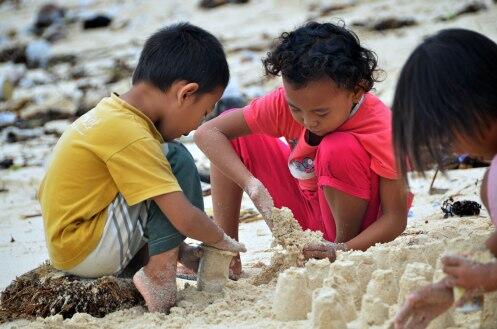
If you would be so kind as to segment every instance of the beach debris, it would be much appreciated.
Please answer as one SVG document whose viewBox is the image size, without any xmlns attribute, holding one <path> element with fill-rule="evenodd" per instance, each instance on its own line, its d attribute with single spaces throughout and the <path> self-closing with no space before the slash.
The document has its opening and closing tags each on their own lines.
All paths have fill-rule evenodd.
<svg viewBox="0 0 497 329">
<path fill-rule="evenodd" d="M 6 127 L 11 125 L 14 124 L 17 118 L 16 114 L 11 112 L 0 112 L 0 128 Z"/>
<path fill-rule="evenodd" d="M 210 172 L 208 168 L 198 168 L 199 178 L 200 176 L 200 181 L 204 183 L 210 184 Z"/>
<path fill-rule="evenodd" d="M 0 161 L 0 168 L 3 169 L 7 169 L 13 166 L 14 165 L 14 161 L 13 158 L 5 158 L 1 160 Z"/>
<path fill-rule="evenodd" d="M 27 66 L 31 68 L 40 67 L 45 68 L 48 66 L 51 56 L 51 47 L 50 43 L 44 40 L 36 40 L 31 42 L 27 45 L 25 53 Z"/>
<path fill-rule="evenodd" d="M 228 110 L 236 108 L 241 108 L 245 106 L 248 101 L 242 92 L 238 82 L 235 78 L 231 78 L 220 100 L 216 104 L 214 110 L 204 119 L 207 121 L 216 117 Z"/>
<path fill-rule="evenodd" d="M 249 0 L 201 0 L 199 4 L 199 7 L 205 9 L 209 9 L 232 3 L 233 4 L 244 4 L 249 2 Z"/>
<path fill-rule="evenodd" d="M 83 30 L 100 28 L 106 27 L 110 25 L 112 21 L 112 18 L 104 14 L 98 14 L 88 18 L 83 21 Z"/>
<path fill-rule="evenodd" d="M 205 188 L 203 188 L 202 191 L 202 195 L 203 197 L 210 196 L 211 194 L 211 188 L 209 187 Z"/>
<path fill-rule="evenodd" d="M 334 1 L 331 3 L 326 3 L 322 4 L 316 3 L 311 3 L 308 8 L 310 12 L 317 13 L 314 15 L 312 15 L 312 19 L 320 17 L 329 15 L 334 13 L 337 11 L 343 10 L 353 6 L 358 2 L 355 0 L 342 0 L 340 1 Z"/>
<path fill-rule="evenodd" d="M 113 64 L 110 70 L 110 75 L 106 82 L 108 84 L 114 83 L 120 81 L 124 79 L 128 79 L 132 74 L 133 73 L 133 69 L 124 59 L 118 58 L 119 59 L 115 59 Z"/>
<path fill-rule="evenodd" d="M 12 42 L 6 42 L 0 46 L 0 63 L 6 62 L 21 63 L 26 63 L 26 55 L 25 57 L 26 44 L 24 43 L 14 41 Z"/>
<path fill-rule="evenodd" d="M 59 314 L 64 318 L 70 318 L 76 313 L 86 313 L 95 317 L 102 317 L 111 312 L 144 304 L 142 297 L 136 289 L 131 279 L 117 278 L 112 276 L 108 276 L 97 279 L 83 279 L 58 271 L 47 263 L 16 278 L 0 295 L 0 323 L 16 319 L 32 319 L 36 317 L 46 317 Z"/>
<path fill-rule="evenodd" d="M 41 36 L 45 30 L 47 28 L 54 25 L 62 25 L 64 22 L 64 20 L 66 9 L 53 3 L 49 3 L 40 7 L 37 14 L 35 21 L 33 25 L 33 31 L 36 35 Z"/>
<path fill-rule="evenodd" d="M 352 23 L 353 26 L 364 27 L 370 30 L 375 31 L 382 31 L 403 28 L 401 27 L 405 27 L 417 25 L 417 21 L 415 19 L 411 18 L 386 17 L 381 19 L 372 20 L 370 19 L 362 21 L 357 21 Z"/>
<path fill-rule="evenodd" d="M 53 135 L 60 137 L 64 132 L 70 125 L 70 121 L 68 120 L 56 120 L 52 121 L 46 122 L 43 128 L 44 129 L 44 133 L 48 135 L 48 134 Z"/>
<path fill-rule="evenodd" d="M 460 7 L 456 10 L 454 12 L 443 15 L 436 18 L 437 21 L 449 21 L 463 15 L 468 14 L 476 13 L 480 11 L 485 10 L 487 9 L 487 5 L 484 2 L 480 1 L 474 1 L 465 4 Z"/>
<path fill-rule="evenodd" d="M 444 201 L 442 205 L 441 209 L 444 214 L 444 218 L 452 217 L 452 216 L 456 215 L 460 217 L 467 216 L 475 216 L 480 214 L 480 209 L 483 207 L 478 202 L 474 201 L 466 200 L 458 201 L 454 201 L 452 197 Z"/>
<path fill-rule="evenodd" d="M 244 222 L 244 223 L 256 221 L 261 220 L 263 219 L 262 215 L 256 210 L 252 208 L 247 208 L 249 209 L 242 209 L 240 212 L 239 218 L 239 222 Z"/>
<path fill-rule="evenodd" d="M 14 89 L 14 88 L 13 84 L 11 80 L 4 76 L 0 76 L 0 101 L 7 101 L 11 99 L 13 95 Z M 0 125 L 2 125 L 1 121 L 3 120 L 0 117 Z"/>
<path fill-rule="evenodd" d="M 39 212 L 34 213 L 26 214 L 22 215 L 22 219 L 28 219 L 33 218 L 40 217 L 43 215 Z"/>
<path fill-rule="evenodd" d="M 1 132 L 0 137 L 0 141 L 9 143 L 13 143 L 25 141 L 33 139 L 39 137 L 43 134 L 43 129 L 41 128 L 25 129 L 21 129 L 14 126 L 11 126 L 6 128 Z"/>
</svg>

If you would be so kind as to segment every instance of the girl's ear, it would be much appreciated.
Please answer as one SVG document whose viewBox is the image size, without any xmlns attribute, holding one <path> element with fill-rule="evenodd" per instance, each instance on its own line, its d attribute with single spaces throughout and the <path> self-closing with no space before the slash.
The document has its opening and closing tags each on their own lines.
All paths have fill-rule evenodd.
<svg viewBox="0 0 497 329">
<path fill-rule="evenodd" d="M 177 100 L 180 105 L 182 105 L 189 97 L 193 97 L 195 93 L 199 88 L 199 87 L 198 83 L 190 82 L 185 82 L 179 89 L 178 87 L 177 96 Z"/>
<path fill-rule="evenodd" d="M 353 95 L 353 103 L 358 103 L 363 95 L 364 95 L 365 91 L 361 86 L 357 86 L 354 88 Z"/>
</svg>

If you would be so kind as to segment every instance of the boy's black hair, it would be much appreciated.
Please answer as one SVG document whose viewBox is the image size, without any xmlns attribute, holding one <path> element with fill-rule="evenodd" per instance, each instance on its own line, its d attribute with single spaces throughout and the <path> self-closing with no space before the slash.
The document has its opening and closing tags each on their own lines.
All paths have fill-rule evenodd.
<svg viewBox="0 0 497 329">
<path fill-rule="evenodd" d="M 373 52 L 361 46 L 358 38 L 355 33 L 347 29 L 344 24 L 338 25 L 327 23 L 309 22 L 291 32 L 286 32 L 281 35 L 273 50 L 269 52 L 263 62 L 267 74 L 274 75 L 281 73 L 284 78 L 297 87 L 303 87 L 309 82 L 317 80 L 327 76 L 333 80 L 339 87 L 352 91 L 358 86 L 368 92 L 377 80 L 377 58 Z"/>
<path fill-rule="evenodd" d="M 186 23 L 178 23 L 161 29 L 153 34 L 146 42 L 142 50 L 138 64 L 133 74 L 132 83 L 135 84 L 141 81 L 147 81 L 162 90 L 168 89 L 175 81 L 182 80 L 199 83 L 199 88 L 197 92 L 201 94 L 209 92 L 218 87 L 226 87 L 229 80 L 229 69 L 222 45 L 216 37 L 199 27 Z"/>
<path fill-rule="evenodd" d="M 497 121 L 497 44 L 482 34 L 464 29 L 446 29 L 424 40 L 409 57 L 402 70 L 397 85 L 392 108 L 393 114 L 393 136 L 397 161 L 402 174 L 405 179 L 408 169 L 407 161 L 411 162 L 415 170 L 421 173 L 434 161 L 442 169 L 444 156 L 450 154 L 450 147 L 456 135 L 465 137 L 480 136 L 483 130 Z"/>
</svg>

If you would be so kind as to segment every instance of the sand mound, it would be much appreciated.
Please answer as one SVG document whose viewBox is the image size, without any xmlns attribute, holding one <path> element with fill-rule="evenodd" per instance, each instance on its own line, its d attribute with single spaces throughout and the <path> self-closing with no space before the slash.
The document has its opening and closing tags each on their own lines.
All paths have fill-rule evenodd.
<svg viewBox="0 0 497 329">
<path fill-rule="evenodd" d="M 255 285 L 266 284 L 273 280 L 280 272 L 293 266 L 300 267 L 304 265 L 304 257 L 302 251 L 304 247 L 308 244 L 318 243 L 323 241 L 323 236 L 321 232 L 315 232 L 308 230 L 303 231 L 299 224 L 295 219 L 291 210 L 285 207 L 280 209 L 273 208 L 269 220 L 273 226 L 272 232 L 274 237 L 274 243 L 281 247 L 280 249 L 275 249 L 269 266 L 265 266 L 259 274 L 251 279 L 251 283 Z"/>
<path fill-rule="evenodd" d="M 143 304 L 143 300 L 130 279 L 122 279 L 108 276 L 94 280 L 82 279 L 68 275 L 56 270 L 47 263 L 17 278 L 1 293 L 0 302 L 0 323 L 10 320 L 24 318 L 45 317 L 60 314 L 64 318 L 69 318 L 78 313 L 86 313 L 96 317 L 102 317 L 111 312 Z"/>
</svg>

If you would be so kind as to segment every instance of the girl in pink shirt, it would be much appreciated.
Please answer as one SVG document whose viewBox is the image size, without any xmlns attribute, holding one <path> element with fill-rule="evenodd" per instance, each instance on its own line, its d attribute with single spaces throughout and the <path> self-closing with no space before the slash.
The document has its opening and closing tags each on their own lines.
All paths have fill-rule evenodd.
<svg viewBox="0 0 497 329">
<path fill-rule="evenodd" d="M 321 231 L 329 242 L 305 248 L 305 257 L 334 259 L 336 248 L 365 250 L 376 243 L 394 240 L 404 229 L 407 221 L 408 193 L 404 181 L 398 177 L 391 139 L 391 112 L 378 98 L 369 92 L 376 81 L 377 61 L 374 53 L 361 46 L 356 35 L 344 27 L 328 23 L 310 22 L 294 31 L 282 34 L 277 45 L 264 60 L 266 73 L 273 76 L 282 75 L 283 86 L 252 102 L 244 108 L 233 110 L 204 124 L 195 133 L 195 142 L 212 162 L 211 173 L 214 218 L 229 235 L 238 239 L 238 221 L 242 192 L 247 192 L 262 215 L 266 218 L 273 206 L 290 208 L 303 229 Z M 241 272 L 240 264 L 233 266 L 235 275 Z"/>
<path fill-rule="evenodd" d="M 441 166 L 444 154 L 454 151 L 493 160 L 482 182 L 481 198 L 489 212 L 492 221 L 497 227 L 497 94 L 495 90 L 497 83 L 497 44 L 480 33 L 462 29 L 445 29 L 428 38 L 414 50 L 404 66 L 400 75 L 393 104 L 393 129 L 395 145 L 402 174 L 406 177 L 407 170 L 406 159 L 409 159 L 415 169 L 422 173 L 433 161 Z M 497 291 L 497 262 L 479 264 L 461 256 L 446 256 L 442 258 L 443 270 L 448 276 L 441 281 L 421 289 L 408 296 L 395 321 L 395 328 L 426 328 L 431 320 L 445 311 L 454 303 L 453 286 L 465 288 L 466 294 L 458 301 L 459 305 L 484 292 Z M 493 254 L 497 256 L 497 230 L 487 240 L 486 245 Z M 491 328 L 497 328 L 496 322 Z"/>
</svg>

